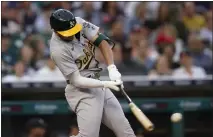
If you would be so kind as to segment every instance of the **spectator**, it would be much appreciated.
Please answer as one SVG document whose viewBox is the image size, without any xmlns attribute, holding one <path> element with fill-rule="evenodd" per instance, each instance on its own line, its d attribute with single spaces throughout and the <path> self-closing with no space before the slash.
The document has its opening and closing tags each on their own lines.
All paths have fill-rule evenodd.
<svg viewBox="0 0 213 137">
<path fill-rule="evenodd" d="M 131 49 L 131 51 L 130 56 L 132 57 L 136 56 L 137 52 L 137 47 L 139 44 L 141 36 L 141 31 L 142 31 L 141 27 L 137 26 L 136 26 L 132 28 L 130 33 L 128 43 L 125 48 L 127 49 Z M 124 59 L 128 59 L 131 57 L 127 57 Z"/>
<path fill-rule="evenodd" d="M 11 4 L 10 6 L 9 2 L 3 4 L 5 9 L 2 15 L 2 33 L 5 34 L 12 34 L 19 33 L 21 30 L 21 25 L 20 10 L 21 9 L 17 8 L 17 4 Z"/>
<path fill-rule="evenodd" d="M 31 44 L 34 50 L 34 56 L 33 60 L 36 62 L 32 65 L 34 65 L 33 67 L 37 69 L 39 69 L 45 65 L 45 61 L 44 58 L 45 56 L 49 56 L 49 50 L 45 43 L 45 41 L 43 40 L 44 39 L 38 36 L 35 36 L 31 42 L 30 44 Z"/>
<path fill-rule="evenodd" d="M 157 17 L 158 11 L 161 4 L 161 2 L 159 1 L 146 1 L 147 5 L 146 3 L 147 7 L 146 5 L 147 9 L 146 7 L 147 11 L 147 13 L 146 17 L 150 20 L 155 20 Z"/>
<path fill-rule="evenodd" d="M 33 78 L 37 79 L 41 79 L 42 77 L 42 80 L 53 80 L 54 77 L 57 77 L 57 79 L 63 79 L 63 75 L 62 74 L 51 58 L 48 57 L 46 60 L 46 65 L 37 71 L 36 76 Z"/>
<path fill-rule="evenodd" d="M 92 22 L 92 23 L 97 25 L 98 27 L 100 24 L 100 14 L 98 10 L 97 12 L 94 8 L 94 6 L 93 2 L 89 1 L 85 2 L 82 2 L 82 6 L 78 9 L 74 11 L 74 15 L 77 16 L 78 16 L 90 22 Z"/>
<path fill-rule="evenodd" d="M 177 31 L 176 37 L 178 38 L 178 41 L 181 41 L 185 43 L 187 42 L 188 31 L 185 25 L 182 21 L 178 20 L 177 20 L 172 23 L 175 27 Z"/>
<path fill-rule="evenodd" d="M 8 11 L 8 3 L 10 3 L 5 1 L 1 3 L 2 7 L 1 6 L 2 11 L 5 11 L 5 12 L 2 12 L 1 17 L 1 26 L 2 24 L 1 29 L 2 32 L 1 33 L 5 35 L 5 34 L 9 34 L 8 28 L 9 30 L 8 25 L 8 17 L 6 11 L 7 11 Z"/>
<path fill-rule="evenodd" d="M 206 74 L 204 69 L 200 67 L 197 67 L 193 65 L 193 59 L 190 52 L 188 51 L 183 51 L 180 55 L 180 61 L 182 66 L 174 71 L 173 73 L 173 77 L 176 78 L 186 79 L 195 78 L 205 78 Z"/>
<path fill-rule="evenodd" d="M 179 59 L 177 56 L 178 56 L 182 49 L 182 45 L 181 41 L 176 40 L 176 32 L 174 27 L 169 25 L 166 25 L 162 27 L 162 31 L 160 31 L 157 37 L 156 43 L 157 49 L 160 54 L 160 55 L 164 55 L 168 58 L 170 67 L 173 69 L 179 67 L 178 63 Z"/>
<path fill-rule="evenodd" d="M 46 133 L 47 124 L 45 123 L 43 119 L 37 118 L 32 118 L 34 119 L 30 119 L 26 124 L 27 133 L 25 137 L 45 137 Z"/>
<path fill-rule="evenodd" d="M 49 23 L 49 18 L 51 14 L 52 8 L 50 3 L 48 2 L 44 2 L 42 6 L 42 11 L 37 17 L 35 21 L 35 25 L 36 29 L 38 32 L 39 33 L 48 34 L 52 31 L 51 30 Z"/>
<path fill-rule="evenodd" d="M 130 31 L 130 29 L 131 31 L 133 27 L 138 26 L 142 27 L 146 19 L 146 3 L 144 2 L 139 3 L 136 7 L 135 12 L 135 16 L 131 18 L 132 19 L 128 22 L 127 29 L 127 35 Z"/>
<path fill-rule="evenodd" d="M 114 62 L 116 65 L 117 66 L 121 65 L 123 62 L 122 49 L 121 45 L 117 44 L 116 44 L 113 49 L 113 54 Z"/>
<path fill-rule="evenodd" d="M 18 50 L 15 46 L 11 45 L 10 37 L 12 36 L 3 34 L 2 37 L 2 46 L 1 44 L 2 50 L 1 52 L 2 56 L 2 62 L 5 66 L 8 69 L 6 73 L 9 73 L 11 69 L 12 66 L 15 65 L 15 64 L 17 60 Z"/>
<path fill-rule="evenodd" d="M 194 65 L 204 68 L 207 73 L 212 73 L 212 51 L 211 51 L 207 48 L 206 47 L 202 42 L 202 39 L 196 34 L 190 34 L 188 41 L 188 46 L 189 50 L 191 53 L 193 60 L 193 65 Z"/>
<path fill-rule="evenodd" d="M 171 40 L 172 40 L 170 44 L 174 45 L 174 53 L 172 58 L 170 57 L 174 62 L 178 62 L 179 60 L 179 55 L 183 48 L 183 41 L 177 37 L 177 29 L 171 24 L 167 24 L 163 26 L 162 34 L 159 35 L 163 35 L 166 38 L 171 38 Z"/>
<path fill-rule="evenodd" d="M 126 64 L 124 62 L 123 58 L 123 54 L 121 45 L 117 44 L 113 49 L 113 54 L 114 62 L 118 69 L 122 74 L 127 74 L 128 70 L 129 72 L 131 68 L 126 66 Z"/>
<path fill-rule="evenodd" d="M 158 10 L 157 22 L 158 26 L 160 26 L 166 23 L 169 23 L 170 21 L 170 14 L 169 3 L 165 2 L 163 3 L 161 3 Z"/>
<path fill-rule="evenodd" d="M 129 39 L 128 43 L 125 48 L 125 52 L 123 54 L 123 58 L 125 61 L 125 65 L 129 67 L 129 72 L 132 74 L 147 74 L 147 71 L 145 67 L 144 66 L 137 63 L 135 63 L 134 58 L 137 58 L 138 56 L 138 51 L 140 43 L 141 37 L 142 39 L 145 34 L 146 36 L 146 31 L 140 28 L 141 27 L 134 27 L 132 28 Z M 130 70 L 135 70 L 133 71 Z"/>
<path fill-rule="evenodd" d="M 15 73 L 14 75 L 12 74 L 8 75 L 4 77 L 3 77 L 2 81 L 5 82 L 15 82 L 28 81 L 31 79 L 27 74 L 26 76 L 25 71 L 26 67 L 23 62 L 19 61 L 15 64 L 14 69 Z"/>
<path fill-rule="evenodd" d="M 180 39 L 185 40 L 186 38 L 187 32 L 185 27 L 183 23 L 179 20 L 178 15 L 179 17 L 178 12 L 178 8 L 176 6 L 172 6 L 173 4 L 165 2 L 161 2 L 163 3 L 160 3 L 160 5 L 158 9 L 158 15 L 156 19 L 155 21 L 154 19 L 153 26 L 154 24 L 155 28 L 158 28 L 165 25 L 165 24 L 169 24 L 173 25 L 177 28 L 178 28 L 176 33 L 177 37 L 182 38 Z"/>
<path fill-rule="evenodd" d="M 128 18 L 131 17 L 135 16 L 135 10 L 136 6 L 141 2 L 137 1 L 128 1 L 130 2 L 126 2 L 125 7 L 125 11 L 124 12 L 127 18 L 128 16 Z"/>
<path fill-rule="evenodd" d="M 184 43 L 178 36 L 178 32 L 176 28 L 174 27 L 176 26 L 170 25 L 166 25 L 165 28 L 165 30 L 168 36 L 170 35 L 174 40 L 175 51 L 173 60 L 174 62 L 178 62 L 179 61 L 179 57 L 180 53 L 183 49 L 184 47 Z"/>
<path fill-rule="evenodd" d="M 123 46 L 125 45 L 125 41 L 127 37 L 126 37 L 124 33 L 124 28 L 123 23 L 122 21 L 117 19 L 118 20 L 115 20 L 112 24 L 111 30 L 108 32 L 108 36 L 114 41 L 118 43 L 119 45 Z"/>
<path fill-rule="evenodd" d="M 158 27 L 157 29 L 157 25 L 155 21 L 153 20 L 146 20 L 143 25 L 142 29 L 140 30 L 143 32 L 143 36 L 145 36 L 148 40 L 149 41 L 149 45 L 153 48 L 155 48 L 155 40 L 157 36 L 159 29 Z"/>
<path fill-rule="evenodd" d="M 212 39 L 213 39 L 212 33 L 213 35 L 213 25 L 212 20 L 213 20 L 212 16 L 212 12 L 210 11 L 208 12 L 207 13 L 206 18 L 206 22 L 207 22 L 206 26 L 202 28 L 200 33 L 201 37 L 206 44 L 209 45 L 208 47 L 212 48 L 213 43 Z"/>
<path fill-rule="evenodd" d="M 123 16 L 123 12 L 119 9 L 117 2 L 113 1 L 105 1 L 104 3 L 103 1 L 102 8 L 101 23 L 101 27 L 105 30 L 109 30 L 111 27 L 112 22 L 118 18 L 119 18 Z"/>
<path fill-rule="evenodd" d="M 38 69 L 44 66 L 45 62 L 44 64 L 44 57 L 47 55 L 49 55 L 49 48 L 47 47 L 45 42 L 41 36 L 35 34 L 31 34 L 29 35 L 24 39 L 24 43 L 25 45 L 29 45 L 28 48 L 34 52 L 32 52 L 33 54 L 31 60 L 30 66 L 37 70 Z M 27 54 L 29 54 L 28 52 Z"/>
<path fill-rule="evenodd" d="M 147 39 L 143 38 L 140 42 L 138 46 L 136 47 L 137 55 L 131 59 L 137 64 L 140 65 L 145 68 L 146 73 L 147 72 L 151 70 L 153 68 L 155 61 L 152 57 L 152 53 L 153 51 L 149 48 Z"/>
<path fill-rule="evenodd" d="M 26 74 L 31 76 L 34 75 L 35 71 L 35 66 L 34 68 L 35 60 L 33 60 L 34 52 L 32 48 L 30 46 L 26 45 L 22 47 L 20 51 L 21 58 L 20 56 L 21 61 L 25 64 L 26 68 L 25 70 Z"/>
<path fill-rule="evenodd" d="M 152 58 L 156 59 L 157 54 L 155 50 L 153 50 L 154 48 L 153 44 L 152 43 L 152 39 L 155 38 L 155 32 L 151 30 L 153 30 L 153 28 L 152 23 L 148 22 L 145 22 L 144 26 L 142 27 L 138 26 L 134 26 L 131 30 L 129 37 L 129 40 L 125 47 L 126 49 L 127 50 L 131 48 L 131 54 L 130 52 L 131 57 L 137 56 L 136 53 L 137 55 L 137 48 L 139 44 L 141 39 L 145 39 L 144 38 L 148 40 L 149 50 L 153 51 L 151 52 L 151 54 Z M 130 57 L 125 57 L 125 60 L 128 60 Z M 148 23 L 152 24 L 149 27 Z"/>
<path fill-rule="evenodd" d="M 32 33 L 28 34 L 25 33 L 25 35 L 23 35 L 23 41 L 24 45 L 32 45 L 32 42 L 35 38 L 35 35 L 37 35 Z M 32 46 L 32 47 L 33 47 L 34 46 Z"/>
<path fill-rule="evenodd" d="M 172 70 L 170 68 L 168 58 L 165 56 L 160 56 L 157 60 L 153 70 L 150 71 L 148 76 L 152 79 L 152 78 L 156 79 L 154 78 L 159 78 L 161 76 L 170 76 L 172 74 Z"/>
<path fill-rule="evenodd" d="M 24 9 L 24 11 L 22 16 L 23 18 L 23 22 L 22 26 L 24 31 L 28 34 L 29 34 L 36 31 L 35 28 L 34 23 L 37 16 L 35 12 L 32 10 L 31 3 L 26 1 L 22 3 L 22 7 L 20 7 Z"/>
<path fill-rule="evenodd" d="M 23 63 L 25 63 L 25 65 L 29 66 L 27 67 L 32 67 L 32 62 L 33 64 L 32 60 L 34 52 L 33 51 L 33 50 L 30 46 L 26 45 L 22 47 L 20 52 L 21 56 L 21 61 L 22 59 Z"/>
<path fill-rule="evenodd" d="M 196 14 L 195 10 L 195 6 L 194 2 L 185 2 L 184 5 L 184 12 L 183 21 L 185 25 L 189 31 L 194 31 L 192 32 L 197 31 L 195 32 L 199 31 L 200 31 L 200 30 L 205 24 L 205 20 L 203 16 Z"/>
</svg>

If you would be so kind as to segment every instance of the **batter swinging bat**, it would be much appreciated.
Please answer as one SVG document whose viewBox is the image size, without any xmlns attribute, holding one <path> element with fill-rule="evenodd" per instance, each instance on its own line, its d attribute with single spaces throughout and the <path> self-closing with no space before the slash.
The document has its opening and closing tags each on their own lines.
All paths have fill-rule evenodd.
<svg viewBox="0 0 213 137">
<path fill-rule="evenodd" d="M 121 86 L 120 85 L 120 89 L 122 93 L 127 101 L 132 112 L 138 120 L 144 127 L 147 131 L 151 131 L 154 130 L 154 126 L 153 124 L 143 112 L 137 107 L 127 94 Z"/>
</svg>

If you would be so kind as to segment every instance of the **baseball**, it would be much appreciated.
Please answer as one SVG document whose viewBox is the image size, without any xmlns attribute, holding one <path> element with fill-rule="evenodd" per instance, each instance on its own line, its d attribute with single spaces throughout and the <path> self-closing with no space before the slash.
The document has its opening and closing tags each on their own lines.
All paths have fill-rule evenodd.
<svg viewBox="0 0 213 137">
<path fill-rule="evenodd" d="M 172 113 L 171 120 L 173 122 L 178 122 L 182 120 L 182 114 L 180 113 L 174 113 L 173 115 Z"/>
</svg>

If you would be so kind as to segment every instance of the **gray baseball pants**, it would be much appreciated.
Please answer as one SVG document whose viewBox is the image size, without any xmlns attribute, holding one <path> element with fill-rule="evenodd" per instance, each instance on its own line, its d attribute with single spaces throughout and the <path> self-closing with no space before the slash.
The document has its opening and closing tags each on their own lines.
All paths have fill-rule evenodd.
<svg viewBox="0 0 213 137">
<path fill-rule="evenodd" d="M 101 122 L 104 124 L 114 132 L 117 137 L 136 137 L 128 121 L 125 116 L 121 106 L 117 99 L 111 91 L 107 88 L 101 88 L 83 89 L 76 88 L 68 84 L 65 90 L 65 95 L 68 103 L 72 110 L 76 113 L 79 130 L 79 134 L 75 137 L 99 137 L 99 133 Z"/>
</svg>

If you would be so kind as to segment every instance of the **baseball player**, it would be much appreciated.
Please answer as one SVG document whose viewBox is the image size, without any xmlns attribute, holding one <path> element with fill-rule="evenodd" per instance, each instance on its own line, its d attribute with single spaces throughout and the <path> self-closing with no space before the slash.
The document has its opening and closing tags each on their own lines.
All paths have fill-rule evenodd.
<svg viewBox="0 0 213 137">
<path fill-rule="evenodd" d="M 79 134 L 75 137 L 98 137 L 99 135 L 100 126 L 101 122 L 114 131 L 117 137 L 136 137 L 128 121 L 125 116 L 121 106 L 117 99 L 114 95 L 110 90 L 111 89 L 119 91 L 119 87 L 118 86 L 122 84 L 121 75 L 117 69 L 113 62 L 112 46 L 110 44 L 110 39 L 101 33 L 99 32 L 99 28 L 93 24 L 79 17 L 75 17 L 70 11 L 63 9 L 58 9 L 51 14 L 50 21 L 50 26 L 54 31 L 51 38 L 50 43 L 50 47 L 51 57 L 57 66 L 63 74 L 67 82 L 67 85 L 65 89 L 65 96 L 70 107 L 75 112 L 77 116 L 77 120 L 79 128 Z M 99 48 L 103 55 L 106 63 L 108 67 L 109 76 L 111 81 L 103 81 L 99 80 L 99 72 L 103 69 L 99 67 L 99 63 L 95 58 L 95 48 Z"/>
</svg>

